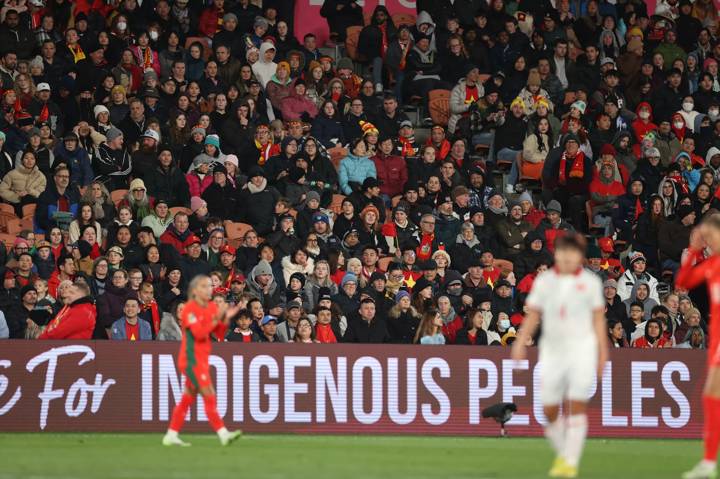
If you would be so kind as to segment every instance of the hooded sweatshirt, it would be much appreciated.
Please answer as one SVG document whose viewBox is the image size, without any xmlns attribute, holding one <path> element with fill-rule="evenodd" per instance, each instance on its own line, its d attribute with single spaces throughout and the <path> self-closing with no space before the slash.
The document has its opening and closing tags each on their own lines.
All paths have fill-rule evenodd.
<svg viewBox="0 0 720 479">
<path fill-rule="evenodd" d="M 273 61 L 267 62 L 265 59 L 265 53 L 270 49 L 276 49 L 272 42 L 264 42 L 260 45 L 259 52 L 259 60 L 251 66 L 254 74 L 265 90 L 267 84 L 275 73 L 278 65 Z"/>
</svg>

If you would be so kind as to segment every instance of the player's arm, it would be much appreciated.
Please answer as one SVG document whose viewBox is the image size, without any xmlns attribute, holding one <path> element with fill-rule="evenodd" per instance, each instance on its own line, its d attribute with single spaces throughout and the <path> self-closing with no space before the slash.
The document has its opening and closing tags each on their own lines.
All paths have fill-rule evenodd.
<svg viewBox="0 0 720 479">
<path fill-rule="evenodd" d="M 687 253 L 682 260 L 681 266 L 677 273 L 675 281 L 676 286 L 688 290 L 695 288 L 704 282 L 707 276 L 707 271 L 712 266 L 710 261 L 703 261 L 703 250 L 705 245 L 700 227 L 696 227 L 691 233 L 690 242 Z"/>
<path fill-rule="evenodd" d="M 598 344 L 598 361 L 597 370 L 598 378 L 602 378 L 602 372 L 608 359 L 608 347 L 607 324 L 605 316 L 604 309 L 596 309 L 593 313 L 593 325 Z"/>
<path fill-rule="evenodd" d="M 511 354 L 512 360 L 522 360 L 526 358 L 526 346 L 531 338 L 533 338 L 539 326 L 541 316 L 539 311 L 533 308 L 529 308 L 523 321 L 518 335 L 512 346 Z"/>
</svg>

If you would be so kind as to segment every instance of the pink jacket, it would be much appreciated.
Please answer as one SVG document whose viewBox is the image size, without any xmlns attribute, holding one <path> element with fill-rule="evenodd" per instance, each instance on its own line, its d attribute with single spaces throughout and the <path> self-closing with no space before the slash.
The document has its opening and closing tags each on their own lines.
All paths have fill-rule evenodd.
<svg viewBox="0 0 720 479">
<path fill-rule="evenodd" d="M 195 172 L 191 172 L 193 173 L 186 174 L 186 180 L 189 187 L 190 197 L 196 196 L 200 197 L 205 190 L 213 181 L 213 176 L 210 174 L 206 174 L 202 181 L 199 176 Z"/>
<path fill-rule="evenodd" d="M 281 100 L 281 110 L 282 116 L 284 121 L 299 120 L 302 114 L 306 111 L 313 119 L 317 114 L 318 112 L 316 104 L 306 96 L 299 96 L 293 91 L 289 96 Z"/>
</svg>

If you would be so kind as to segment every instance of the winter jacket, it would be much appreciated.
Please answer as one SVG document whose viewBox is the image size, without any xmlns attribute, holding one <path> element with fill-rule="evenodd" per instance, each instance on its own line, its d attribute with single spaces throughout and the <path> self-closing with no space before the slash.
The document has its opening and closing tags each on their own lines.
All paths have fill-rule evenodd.
<svg viewBox="0 0 720 479">
<path fill-rule="evenodd" d="M 525 246 L 524 238 L 533 228 L 531 224 L 524 220 L 516 222 L 509 217 L 505 220 L 501 221 L 496 224 L 497 237 L 503 250 L 503 258 L 511 259 L 524 250 Z"/>
<path fill-rule="evenodd" d="M 462 345 L 477 345 L 481 346 L 489 344 L 488 339 L 487 333 L 482 329 L 477 329 L 474 335 L 473 341 L 472 339 L 471 341 L 469 329 L 465 328 L 459 330 L 456 337 L 455 344 Z"/>
<path fill-rule="evenodd" d="M 469 111 L 471 104 L 466 102 L 466 79 L 462 77 L 453 88 L 450 95 L 450 101 L 449 105 L 450 109 L 450 115 L 448 123 L 448 131 L 451 133 L 455 132 L 457 123 L 463 115 Z M 484 89 L 482 84 L 477 83 L 478 93 L 478 99 L 483 98 L 484 96 Z"/>
<path fill-rule="evenodd" d="M 175 318 L 170 313 L 162 313 L 160 329 L 157 335 L 157 340 L 162 341 L 180 341 L 182 338 L 182 332 Z"/>
<path fill-rule="evenodd" d="M 229 181 L 223 187 L 217 183 L 213 183 L 208 186 L 201 195 L 202 199 L 207 202 L 208 214 L 222 219 L 231 218 L 236 208 L 236 202 L 237 194 L 236 190 Z"/>
<path fill-rule="evenodd" d="M 343 144 L 346 142 L 341 120 L 335 117 L 331 118 L 321 111 L 313 121 L 310 135 L 314 137 L 326 148 L 332 148 L 336 143 Z M 334 142 L 330 140 L 336 140 Z"/>
<path fill-rule="evenodd" d="M 52 340 L 67 339 L 91 339 L 93 335 L 93 331 L 96 326 L 96 318 L 98 314 L 91 298 L 85 297 L 77 300 L 69 305 L 63 307 L 53 320 L 49 323 L 47 327 L 40 335 L 37 339 L 48 339 Z"/>
<path fill-rule="evenodd" d="M 124 316 L 112 323 L 110 339 L 115 340 L 129 340 L 126 333 L 126 319 Z M 149 322 L 140 318 L 137 318 L 137 322 L 139 333 L 139 337 L 134 340 L 153 340 L 151 326 Z"/>
<path fill-rule="evenodd" d="M 136 297 L 136 293 L 132 291 L 129 287 L 119 288 L 110 283 L 106 285 L 105 292 L 97 298 L 97 312 L 98 318 L 93 337 L 96 339 L 107 339 L 108 337 L 106 330 L 111 328 L 114 322 L 123 316 L 125 301 L 129 298 Z"/>
<path fill-rule="evenodd" d="M 316 117 L 318 113 L 318 109 L 314 102 L 306 95 L 298 95 L 293 88 L 289 95 L 280 101 L 280 108 L 282 115 L 283 121 L 298 120 L 306 113 L 312 118 Z"/>
<path fill-rule="evenodd" d="M 506 117 L 505 122 L 497 128 L 495 135 L 495 141 L 494 148 L 496 152 L 506 148 L 517 151 L 521 151 L 523 148 L 523 143 L 527 127 L 524 117 L 518 118 L 510 112 Z"/>
<path fill-rule="evenodd" d="M 176 251 L 179 256 L 185 253 L 183 243 L 193 232 L 189 229 L 185 230 L 181 235 L 175 228 L 174 224 L 169 224 L 164 233 L 160 237 L 160 243 L 168 245 L 172 247 Z"/>
<path fill-rule="evenodd" d="M 358 40 L 358 52 L 366 59 L 371 60 L 376 57 L 384 57 L 383 44 L 389 45 L 391 41 L 397 34 L 397 30 L 389 12 L 384 5 L 377 5 L 374 10 L 371 19 L 370 24 L 364 27 L 360 33 Z M 373 21 L 378 11 L 384 11 L 387 21 L 381 27 Z"/>
<path fill-rule="evenodd" d="M 52 226 L 56 226 L 56 222 L 52 216 L 59 210 L 59 200 L 61 196 L 58 192 L 54 182 L 51 182 L 46 188 L 44 192 L 39 196 L 35 215 L 36 233 L 44 233 L 50 230 Z M 62 196 L 69 206 L 69 212 L 76 216 L 80 199 L 79 191 L 70 185 Z"/>
<path fill-rule="evenodd" d="M 387 325 L 388 334 L 391 342 L 398 343 L 412 344 L 421 318 L 421 316 L 412 305 L 408 311 L 401 311 L 398 304 L 391 308 L 388 314 Z"/>
<path fill-rule="evenodd" d="M 189 191 L 191 197 L 197 196 L 200 197 L 205 190 L 213 183 L 213 175 L 209 173 L 205 175 L 201 178 L 197 172 L 194 171 L 185 175 L 185 179 L 187 183 Z"/>
<path fill-rule="evenodd" d="M 591 183 L 589 187 L 591 200 L 593 204 L 592 209 L 592 214 L 596 215 L 601 213 L 609 216 L 614 207 L 615 208 L 617 198 L 625 194 L 625 188 L 621 182 L 613 179 L 608 179 L 598 176 Z"/>
<path fill-rule="evenodd" d="M 32 197 L 38 198 L 44 192 L 47 182 L 45 175 L 35 166 L 31 169 L 26 168 L 19 162 L 15 169 L 6 174 L 0 183 L 0 196 L 4 200 L 10 203 L 18 203 L 22 200 L 18 193 L 24 191 Z"/>
<path fill-rule="evenodd" d="M 391 339 L 388 332 L 386 319 L 376 318 L 369 322 L 363 320 L 359 316 L 348 321 L 348 328 L 343 339 L 344 342 L 355 343 L 388 343 Z"/>
<path fill-rule="evenodd" d="M 141 227 L 150 227 L 153 231 L 153 233 L 156 238 L 160 238 L 164 233 L 168 227 L 173 223 L 174 218 L 172 214 L 168 212 L 167 216 L 164 220 L 160 218 L 154 214 L 149 215 L 142 219 Z"/>
<path fill-rule="evenodd" d="M 175 165 L 166 170 L 159 165 L 150 171 L 144 179 L 148 194 L 154 198 L 167 200 L 170 207 L 182 206 L 189 207 L 190 194 L 188 184 L 184 174 Z"/>
<path fill-rule="evenodd" d="M 274 273 L 271 272 L 271 278 L 269 287 L 267 293 L 263 291 L 263 288 L 257 283 L 256 278 L 258 275 L 258 270 L 269 266 L 266 260 L 261 260 L 253 269 L 248 276 L 247 281 L 246 292 L 260 300 L 266 310 L 276 306 L 284 306 L 284 293 L 275 279 Z"/>
<path fill-rule="evenodd" d="M 78 147 L 73 151 L 68 151 L 65 147 L 64 142 L 59 142 L 53 152 L 54 158 L 53 165 L 57 164 L 64 161 L 69 166 L 71 174 L 70 184 L 80 187 L 89 186 L 95 177 L 95 173 L 88 152 L 84 148 Z"/>
<path fill-rule="evenodd" d="M 295 273 L 301 273 L 306 277 L 312 273 L 314 269 L 314 261 L 312 258 L 308 258 L 305 266 L 300 265 L 292 262 L 289 256 L 284 256 L 281 261 L 281 265 L 283 269 L 283 275 L 285 284 L 289 284 L 290 280 L 290 276 Z"/>
<path fill-rule="evenodd" d="M 293 81 L 289 78 L 286 79 L 285 83 L 281 83 L 279 79 L 274 74 L 266 85 L 266 92 L 267 96 L 271 103 L 273 108 L 279 111 L 281 108 L 281 102 L 284 98 L 288 97 L 293 89 L 292 85 Z"/>
<path fill-rule="evenodd" d="M 275 188 L 267 186 L 267 180 L 264 180 L 263 185 L 259 188 L 255 187 L 252 183 L 248 183 L 245 188 L 241 189 L 238 194 L 237 205 L 236 212 L 234 216 L 234 221 L 242 221 L 252 225 L 257 231 L 259 235 L 265 236 L 272 231 L 274 224 L 274 211 L 275 205 L 280 196 L 279 192 Z"/>
<path fill-rule="evenodd" d="M 128 178 L 132 169 L 132 163 L 131 156 L 125 148 L 118 150 L 112 150 L 105 142 L 98 147 L 98 154 L 93 160 L 92 168 L 96 175 L 96 179 L 104 183 L 110 191 L 117 189 L 128 189 Z"/>
<path fill-rule="evenodd" d="M 359 157 L 350 153 L 340 162 L 339 171 L 339 179 L 340 189 L 344 195 L 350 195 L 354 190 L 350 184 L 352 182 L 362 184 L 365 179 L 369 177 L 377 178 L 377 171 L 374 162 L 367 157 Z"/>
<path fill-rule="evenodd" d="M 404 186 L 408 178 L 407 162 L 400 156 L 392 155 L 385 155 L 381 152 L 379 152 L 371 158 L 375 166 L 377 177 L 380 183 L 380 190 L 382 194 L 386 194 L 391 198 L 397 195 L 402 194 Z"/>
<path fill-rule="evenodd" d="M 624 301 L 630 298 L 633 288 L 638 280 L 643 280 L 647 283 L 650 289 L 650 298 L 654 299 L 659 304 L 659 297 L 657 289 L 658 280 L 647 272 L 643 273 L 639 279 L 635 275 L 629 268 L 617 281 L 618 283 L 617 296 L 623 301 Z"/>
<path fill-rule="evenodd" d="M 659 257 L 660 261 L 669 260 L 680 263 L 682 253 L 689 243 L 690 235 L 693 225 L 687 226 L 683 225 L 680 218 L 676 218 L 675 220 L 662 222 L 659 228 L 658 237 Z"/>
<path fill-rule="evenodd" d="M 536 134 L 528 134 L 523 142 L 523 162 L 526 162 L 535 164 L 544 162 L 550 150 L 550 140 L 547 134 L 542 134 L 543 148 L 541 151 L 539 142 Z"/>
</svg>

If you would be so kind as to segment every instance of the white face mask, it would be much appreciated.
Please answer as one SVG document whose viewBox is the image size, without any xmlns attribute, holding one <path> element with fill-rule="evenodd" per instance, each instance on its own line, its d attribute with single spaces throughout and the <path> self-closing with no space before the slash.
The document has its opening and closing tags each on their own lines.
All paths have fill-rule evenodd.
<svg viewBox="0 0 720 479">
<path fill-rule="evenodd" d="M 639 117 L 642 119 L 647 119 L 650 117 L 650 113 L 646 111 L 642 111 L 639 113 Z"/>
<path fill-rule="evenodd" d="M 682 105 L 683 110 L 687 112 L 689 112 L 693 110 L 694 106 L 694 104 L 690 102 L 684 102 Z"/>
<path fill-rule="evenodd" d="M 503 332 L 508 330 L 510 328 L 511 324 L 509 319 L 500 319 L 498 323 L 498 329 Z"/>
<path fill-rule="evenodd" d="M 153 30 L 149 32 L 149 36 L 151 40 L 155 41 L 159 38 L 159 34 L 157 31 Z"/>
<path fill-rule="evenodd" d="M 117 25 L 117 29 L 120 31 L 124 31 L 127 27 L 127 23 L 125 22 L 118 22 Z"/>
<path fill-rule="evenodd" d="M 720 116 L 720 110 L 716 109 L 711 109 L 709 110 L 708 111 L 708 116 L 713 120 Z"/>
<path fill-rule="evenodd" d="M 678 129 L 682 129 L 684 126 L 685 125 L 681 122 L 675 122 L 674 125 L 675 128 Z"/>
</svg>

